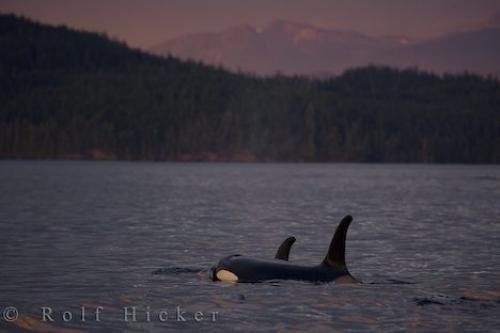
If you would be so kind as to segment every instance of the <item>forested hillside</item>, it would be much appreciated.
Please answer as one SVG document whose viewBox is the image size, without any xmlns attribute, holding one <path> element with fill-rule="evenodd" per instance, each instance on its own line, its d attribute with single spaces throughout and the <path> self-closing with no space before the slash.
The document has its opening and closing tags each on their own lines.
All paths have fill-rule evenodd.
<svg viewBox="0 0 500 333">
<path fill-rule="evenodd" d="M 43 25 L 10 15 L 0 15 L 0 158 L 79 158 L 151 160 L 290 161 L 353 161 L 500 163 L 500 84 L 498 80 L 468 74 L 442 77 L 414 70 L 397 70 L 380 67 L 371 67 L 349 70 L 340 76 L 322 81 L 296 77 L 277 76 L 264 78 L 237 74 L 195 63 L 149 55 L 97 34 Z"/>
</svg>

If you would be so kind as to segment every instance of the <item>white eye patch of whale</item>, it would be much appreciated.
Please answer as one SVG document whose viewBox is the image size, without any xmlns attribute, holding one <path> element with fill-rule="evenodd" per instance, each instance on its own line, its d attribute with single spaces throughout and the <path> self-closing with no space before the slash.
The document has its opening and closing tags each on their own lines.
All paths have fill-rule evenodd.
<svg viewBox="0 0 500 333">
<path fill-rule="evenodd" d="M 218 280 L 226 282 L 237 282 L 238 280 L 238 276 L 231 272 L 227 270 L 223 269 L 217 271 L 216 276 Z"/>
</svg>

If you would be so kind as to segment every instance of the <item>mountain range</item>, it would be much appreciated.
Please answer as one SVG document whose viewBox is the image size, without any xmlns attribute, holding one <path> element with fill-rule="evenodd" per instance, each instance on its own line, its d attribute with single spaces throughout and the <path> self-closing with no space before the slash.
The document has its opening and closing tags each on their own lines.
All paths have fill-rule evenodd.
<svg viewBox="0 0 500 333">
<path fill-rule="evenodd" d="M 414 69 L 404 70 L 378 66 L 371 66 L 348 70 L 337 76 L 320 80 L 297 76 L 290 77 L 281 75 L 266 77 L 233 73 L 197 62 L 180 60 L 176 58 L 155 56 L 110 39 L 104 35 L 60 26 L 50 26 L 12 15 L 0 15 L 0 158 L 108 159 L 131 160 L 213 161 L 414 162 L 461 163 L 500 163 L 500 79 L 469 74 L 439 76 Z M 344 38 L 364 46 L 370 43 L 360 35 L 335 36 L 339 40 Z"/>
<path fill-rule="evenodd" d="M 364 66 L 371 64 L 402 68 L 415 67 L 440 74 L 471 72 L 483 75 L 500 76 L 500 25 L 493 24 L 477 29 L 455 32 L 436 38 L 423 40 L 400 36 L 373 37 L 354 31 L 337 30 L 320 28 L 313 25 L 277 20 L 260 29 L 247 25 L 234 26 L 220 32 L 191 34 L 171 39 L 152 47 L 149 51 L 161 55 L 171 55 L 184 59 L 196 60 L 213 65 L 219 65 L 227 69 L 262 75 L 274 74 L 278 72 L 290 75 L 300 74 L 318 77 L 341 73 L 349 68 Z"/>
</svg>

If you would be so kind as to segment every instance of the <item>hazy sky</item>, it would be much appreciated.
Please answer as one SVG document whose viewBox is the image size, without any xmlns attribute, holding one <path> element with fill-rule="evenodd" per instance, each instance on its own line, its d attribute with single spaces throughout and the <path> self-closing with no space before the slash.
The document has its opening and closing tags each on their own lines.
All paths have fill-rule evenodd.
<svg viewBox="0 0 500 333">
<path fill-rule="evenodd" d="M 423 38 L 440 35 L 451 31 L 481 26 L 500 12 L 500 0 L 128 0 L 0 0 L 0 11 L 4 13 L 15 12 L 46 23 L 62 24 L 93 31 L 107 32 L 110 36 L 127 41 L 131 46 L 148 47 L 170 38 L 188 33 L 214 31 L 218 31 L 230 26 L 247 23 L 259 27 L 275 19 L 282 19 L 313 24 L 322 27 L 355 30 L 372 35 L 406 35 Z"/>
</svg>

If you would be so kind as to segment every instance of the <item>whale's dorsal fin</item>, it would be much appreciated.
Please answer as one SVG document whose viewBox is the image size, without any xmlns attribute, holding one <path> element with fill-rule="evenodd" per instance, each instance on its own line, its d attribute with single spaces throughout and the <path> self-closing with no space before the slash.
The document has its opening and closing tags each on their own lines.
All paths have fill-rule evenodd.
<svg viewBox="0 0 500 333">
<path fill-rule="evenodd" d="M 322 263 L 323 265 L 331 267 L 343 269 L 347 270 L 345 259 L 345 244 L 347 231 L 350 224 L 353 219 L 349 214 L 342 219 L 337 228 L 333 237 L 327 254 L 325 258 Z"/>
<path fill-rule="evenodd" d="M 288 261 L 289 255 L 290 250 L 293 244 L 296 240 L 296 238 L 292 236 L 293 237 L 289 237 L 283 241 L 278 250 L 275 256 L 276 260 L 277 259 Z"/>
</svg>

